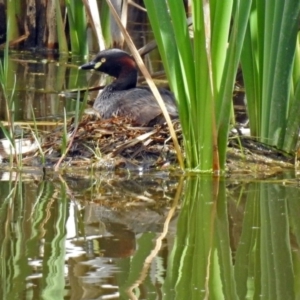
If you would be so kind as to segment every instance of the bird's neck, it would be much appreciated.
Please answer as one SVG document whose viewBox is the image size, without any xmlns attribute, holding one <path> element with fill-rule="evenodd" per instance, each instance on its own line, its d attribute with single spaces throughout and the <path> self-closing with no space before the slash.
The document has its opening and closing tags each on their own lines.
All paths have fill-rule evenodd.
<svg viewBox="0 0 300 300">
<path fill-rule="evenodd" d="M 135 88 L 137 83 L 137 76 L 138 74 L 136 69 L 125 69 L 121 71 L 119 75 L 116 79 L 112 84 L 112 88 L 115 90 L 125 90 L 133 88 Z"/>
</svg>

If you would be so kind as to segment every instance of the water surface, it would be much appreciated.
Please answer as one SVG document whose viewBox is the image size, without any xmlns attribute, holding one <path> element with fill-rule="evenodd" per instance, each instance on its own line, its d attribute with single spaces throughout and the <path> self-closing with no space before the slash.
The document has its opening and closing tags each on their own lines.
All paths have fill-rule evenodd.
<svg viewBox="0 0 300 300">
<path fill-rule="evenodd" d="M 227 180 L 214 180 L 208 177 L 182 178 L 161 173 L 147 174 L 108 174 L 98 173 L 84 177 L 70 173 L 66 175 L 29 174 L 21 175 L 3 173 L 2 176 L 12 176 L 10 181 L 4 180 L 0 182 L 0 221 L 2 225 L 0 233 L 1 261 L 1 299 L 109 299 L 187 299 L 298 299 L 300 223 L 299 189 L 292 179 L 284 180 L 278 178 L 264 182 L 242 182 Z"/>
</svg>

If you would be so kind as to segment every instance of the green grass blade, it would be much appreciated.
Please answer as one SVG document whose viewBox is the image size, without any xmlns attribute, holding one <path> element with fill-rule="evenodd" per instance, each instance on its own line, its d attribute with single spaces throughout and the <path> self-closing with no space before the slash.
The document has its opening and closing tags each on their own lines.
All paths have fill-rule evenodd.
<svg viewBox="0 0 300 300">
<path fill-rule="evenodd" d="M 187 97 L 184 87 L 184 83 L 182 75 L 176 41 L 174 37 L 174 29 L 168 12 L 168 8 L 164 0 L 156 2 L 151 0 L 145 0 L 144 2 L 147 9 L 148 15 L 162 59 L 171 88 L 174 93 L 177 100 L 181 122 L 184 133 L 184 141 L 186 149 L 192 149 L 192 153 L 187 153 L 186 164 L 190 168 L 197 163 L 197 157 L 195 149 L 192 147 L 193 139 L 190 134 L 189 127 L 189 120 L 190 118 L 188 104 L 189 100 Z"/>
<path fill-rule="evenodd" d="M 194 50 L 196 70 L 196 86 L 198 87 L 196 92 L 198 96 L 197 115 L 199 115 L 199 127 L 196 141 L 199 154 L 199 164 L 201 169 L 207 171 L 212 171 L 215 163 L 219 164 L 219 159 L 217 156 L 217 163 L 215 157 L 213 156 L 218 155 L 217 138 L 215 113 L 216 87 L 214 83 L 214 71 L 213 61 L 214 59 L 212 50 L 213 30 L 212 31 L 213 17 L 214 13 L 210 4 L 203 1 L 194 1 L 192 7 L 194 26 Z"/>
<path fill-rule="evenodd" d="M 260 137 L 262 141 L 276 146 L 282 149 L 286 130 L 286 124 L 289 105 L 290 83 L 297 31 L 298 24 L 296 20 L 299 15 L 300 6 L 297 0 L 286 2 L 280 1 L 266 2 L 265 6 L 257 6 L 257 17 L 260 22 L 260 18 L 264 17 L 265 21 L 263 25 L 264 32 L 258 32 L 258 43 L 263 43 L 263 52 L 257 53 L 260 57 L 259 62 L 258 74 L 263 74 L 260 78 L 261 92 L 261 124 Z"/>
<path fill-rule="evenodd" d="M 218 128 L 221 128 L 222 141 L 221 146 L 224 158 L 226 153 L 226 144 L 229 127 L 229 119 L 231 103 L 231 95 L 233 88 L 235 76 L 241 50 L 241 46 L 235 44 L 243 41 L 247 19 L 242 22 L 242 18 L 249 15 L 249 2 L 242 6 L 238 6 L 235 23 L 242 26 L 241 30 L 236 29 L 236 33 L 232 39 L 232 45 L 227 51 L 227 46 L 234 0 L 225 2 L 215 1 L 192 1 L 193 33 L 193 40 L 191 41 L 186 23 L 183 4 L 168 0 L 168 7 L 164 1 L 145 0 L 145 3 L 149 17 L 162 58 L 172 89 L 177 96 L 185 144 L 187 167 L 195 170 L 202 171 L 220 170 L 219 159 L 219 150 L 217 142 Z M 221 168 L 225 167 L 225 161 L 223 157 Z"/>
<path fill-rule="evenodd" d="M 253 48 L 255 47 L 252 42 L 253 38 L 251 37 L 252 31 L 250 28 L 250 23 L 248 25 L 245 36 L 241 58 L 241 62 L 243 73 L 243 78 L 246 83 L 245 87 L 247 98 L 247 107 L 251 134 L 257 137 L 260 131 L 261 117 L 261 97 L 259 81 L 258 76 L 258 65 L 255 57 L 257 50 Z"/>
<path fill-rule="evenodd" d="M 72 53 L 82 55 L 87 55 L 88 51 L 88 47 L 86 29 L 86 17 L 85 12 L 84 5 L 82 1 L 70 0 L 66 0 L 66 5 L 68 14 L 68 18 L 70 30 L 70 37 Z"/>
<path fill-rule="evenodd" d="M 87 55 L 88 53 L 87 31 L 87 26 L 86 13 L 84 5 L 82 1 L 72 0 L 73 13 L 75 22 L 79 46 L 79 54 L 82 55 Z"/>
<path fill-rule="evenodd" d="M 66 5 L 68 14 L 68 19 L 70 30 L 70 35 L 71 49 L 72 53 L 77 54 L 81 53 L 80 52 L 80 48 L 78 34 L 76 28 L 76 22 L 72 4 L 71 5 L 71 1 L 66 1 Z"/>
<path fill-rule="evenodd" d="M 59 52 L 62 53 L 68 53 L 68 48 L 67 41 L 66 37 L 64 24 L 60 6 L 60 2 L 61 1 L 57 0 L 55 2 L 56 13 L 57 31 L 58 41 L 59 45 Z"/>
<path fill-rule="evenodd" d="M 178 85 L 183 84 L 185 95 L 178 95 L 179 99 L 179 109 L 181 120 L 186 122 L 181 126 L 184 128 L 186 149 L 189 153 L 187 157 L 190 158 L 187 163 L 188 168 L 192 168 L 193 165 L 199 165 L 199 150 L 197 146 L 197 137 L 200 135 L 197 133 L 199 126 L 199 121 L 197 115 L 199 105 L 196 93 L 196 83 L 194 57 L 193 50 L 186 19 L 184 7 L 182 2 L 168 1 L 170 15 L 172 27 L 172 30 L 177 47 L 176 48 L 178 55 L 177 70 L 179 67 L 182 78 L 179 78 Z"/>
<path fill-rule="evenodd" d="M 227 144 L 229 130 L 230 116 L 230 112 L 232 104 L 232 97 L 237 70 L 240 59 L 244 39 L 251 7 L 251 1 L 236 1 L 233 25 L 231 29 L 231 33 L 225 64 L 221 85 L 218 96 L 217 120 L 218 122 L 219 137 L 220 163 L 223 169 L 225 167 Z"/>
<path fill-rule="evenodd" d="M 18 24 L 17 20 L 17 16 L 21 6 L 20 5 L 20 1 L 18 0 L 14 0 L 16 1 L 9 0 L 11 1 L 7 1 L 7 44 L 17 38 L 18 38 L 19 34 Z M 3 21 L 4 20 L 0 21 L 3 22 Z"/>
<path fill-rule="evenodd" d="M 294 93 L 298 93 L 297 81 L 295 75 L 293 80 L 292 74 L 296 45 L 299 15 L 300 17 L 300 4 L 298 0 L 286 1 L 282 1 L 278 0 L 265 2 L 256 0 L 253 3 L 251 15 L 248 26 L 246 36 L 242 57 L 242 65 L 247 97 L 248 110 L 250 123 L 251 133 L 256 136 L 263 142 L 276 146 L 280 149 L 292 151 L 296 144 L 300 121 L 297 115 L 300 99 L 295 97 Z"/>
<path fill-rule="evenodd" d="M 299 102 L 300 96 L 300 80 L 299 80 L 293 97 L 291 97 L 292 103 L 290 106 L 290 111 L 288 115 L 288 118 L 286 128 L 286 132 L 289 133 L 285 135 L 285 138 L 283 146 L 283 150 L 284 150 L 289 153 L 294 152 L 297 146 L 297 143 L 299 139 L 300 121 L 300 106 Z"/>
<path fill-rule="evenodd" d="M 266 6 L 266 12 L 272 15 L 268 20 L 271 22 L 267 24 L 266 30 L 271 36 L 271 44 L 266 43 L 265 52 L 266 64 L 264 68 L 264 72 L 266 85 L 262 95 L 269 99 L 263 107 L 263 118 L 269 118 L 268 126 L 263 127 L 262 132 L 262 139 L 272 140 L 272 143 L 282 149 L 286 125 L 286 118 L 288 107 L 288 102 L 290 87 L 290 82 L 294 56 L 298 26 L 297 20 L 299 16 L 300 6 L 299 0 L 289 1 L 290 2 L 276 1 L 275 7 L 268 2 Z M 266 60 L 268 56 L 271 60 Z M 293 22 L 290 20 L 296 20 Z"/>
<path fill-rule="evenodd" d="M 287 133 L 284 140 L 283 150 L 289 153 L 294 152 L 297 146 L 297 142 L 299 138 L 300 120 L 300 107 L 299 103 L 300 95 L 300 35 L 298 31 L 298 35 L 296 47 L 296 51 L 293 68 L 293 73 L 292 77 L 293 77 L 290 94 L 289 112 L 288 114 L 286 131 Z"/>
<path fill-rule="evenodd" d="M 151 0 L 145 0 L 144 2 L 147 9 L 148 14 L 151 25 L 154 32 L 155 38 L 159 49 L 161 54 L 162 60 L 164 64 L 166 73 L 170 83 L 171 88 L 174 92 L 176 96 L 177 100 L 185 96 L 183 79 L 181 73 L 179 58 L 177 50 L 177 45 L 174 36 L 174 31 L 165 1 L 160 1 L 156 2 Z"/>
<path fill-rule="evenodd" d="M 189 35 L 189 31 L 187 25 L 186 16 L 183 4 L 183 2 L 176 3 L 176 1 L 168 0 L 170 15 L 173 26 L 173 30 L 176 34 L 174 36 L 176 42 L 179 59 L 179 62 L 181 70 L 186 93 L 187 93 L 187 100 L 192 101 L 196 101 L 195 86 L 195 66 L 193 56 L 193 51 L 191 41 Z"/>
</svg>

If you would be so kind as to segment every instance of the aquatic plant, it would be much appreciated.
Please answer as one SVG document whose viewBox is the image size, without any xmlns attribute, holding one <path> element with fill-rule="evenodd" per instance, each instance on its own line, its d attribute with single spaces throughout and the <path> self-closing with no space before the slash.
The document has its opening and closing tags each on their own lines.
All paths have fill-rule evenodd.
<svg viewBox="0 0 300 300">
<path fill-rule="evenodd" d="M 186 167 L 191 170 L 198 171 L 206 171 L 218 173 L 225 168 L 225 164 L 228 134 L 230 126 L 231 103 L 232 93 L 242 45 L 250 9 L 249 1 L 192 1 L 192 27 L 188 26 L 184 7 L 182 2 L 166 1 L 155 2 L 151 0 L 145 0 L 145 4 L 171 87 L 177 97 L 184 139 L 184 143 L 186 154 Z"/>
<path fill-rule="evenodd" d="M 186 156 L 186 165 L 188 169 L 203 171 L 211 170 L 216 171 L 224 170 L 231 111 L 231 102 L 235 76 L 241 53 L 242 69 L 245 81 L 248 109 L 250 121 L 251 134 L 263 142 L 290 152 L 296 151 L 300 121 L 300 106 L 299 65 L 300 60 L 299 41 L 297 43 L 297 55 L 295 56 L 300 5 L 298 1 L 283 2 L 279 0 L 266 3 L 262 2 L 237 0 L 233 1 L 191 1 L 192 26 L 189 28 L 187 24 L 183 4 L 171 1 L 162 1 L 158 3 L 151 0 L 144 0 L 171 87 L 177 96 L 185 144 Z"/>
<path fill-rule="evenodd" d="M 86 28 L 87 21 L 86 20 L 86 14 L 83 2 L 74 0 L 66 0 L 66 6 L 68 18 L 70 29 L 70 37 L 72 53 L 77 54 L 84 55 L 88 55 L 88 48 Z"/>
<path fill-rule="evenodd" d="M 10 151 L 11 155 L 9 157 L 10 161 L 10 165 L 12 168 L 14 157 L 19 167 L 21 162 L 20 163 L 19 157 L 17 153 L 16 145 L 14 135 L 15 137 L 14 128 L 14 110 L 15 112 L 13 96 L 15 91 L 15 87 L 16 79 L 14 79 L 14 83 L 13 87 L 11 91 L 9 91 L 8 86 L 9 82 L 8 73 L 8 45 L 7 43 L 4 54 L 3 63 L 0 59 L 0 84 L 2 91 L 5 103 L 5 107 L 6 115 L 8 126 L 4 126 L 0 120 L 0 127 L 10 145 Z"/>
<path fill-rule="evenodd" d="M 295 152 L 298 138 L 300 123 L 300 49 L 298 28 L 300 12 L 300 2 L 296 0 L 288 1 L 277 1 L 267 2 L 252 1 L 251 16 L 248 21 L 246 35 L 241 60 L 243 74 L 247 97 L 247 105 L 250 122 L 251 134 L 263 142 L 275 146 L 288 152 Z"/>
<path fill-rule="evenodd" d="M 110 41 L 108 30 L 110 25 L 109 20 L 109 12 L 106 5 L 101 4 L 101 12 L 99 9 L 96 1 L 83 1 L 69 0 L 61 1 L 57 0 L 43 3 L 36 2 L 22 3 L 18 0 L 16 1 L 8 1 L 0 7 L 1 11 L 1 16 L 5 14 L 6 20 L 6 26 L 2 26 L 3 28 L 10 29 L 7 35 L 6 41 L 13 47 L 23 42 L 21 46 L 29 49 L 36 48 L 43 50 L 55 50 L 58 48 L 60 53 L 66 53 L 71 52 L 78 55 L 88 55 L 88 40 L 92 41 L 92 36 L 96 37 L 95 49 L 104 49 L 104 36 Z M 92 30 L 90 35 L 88 29 L 89 24 Z M 18 20 L 24 20 L 20 23 Z M 21 35 L 22 31 L 25 34 Z"/>
<path fill-rule="evenodd" d="M 84 100 L 81 104 L 80 99 L 80 91 L 78 91 L 77 96 L 75 113 L 73 127 L 72 125 L 73 129 L 70 133 L 67 118 L 66 110 L 64 108 L 64 119 L 62 131 L 61 154 L 61 156 L 59 160 L 54 167 L 55 172 L 56 170 L 57 172 L 62 162 L 65 158 L 71 147 L 77 132 L 80 122 L 81 119 L 85 109 L 87 101 L 87 92 L 85 95 Z"/>
</svg>

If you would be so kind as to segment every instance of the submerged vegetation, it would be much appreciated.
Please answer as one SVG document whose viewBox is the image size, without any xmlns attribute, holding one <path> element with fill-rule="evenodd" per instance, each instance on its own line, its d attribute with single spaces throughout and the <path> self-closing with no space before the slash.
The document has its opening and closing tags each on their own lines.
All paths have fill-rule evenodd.
<svg viewBox="0 0 300 300">
<path fill-rule="evenodd" d="M 237 70 L 241 66 L 245 84 L 247 100 L 246 104 L 252 136 L 259 141 L 292 154 L 297 151 L 298 136 L 300 125 L 300 90 L 299 75 L 300 49 L 298 28 L 300 11 L 300 3 L 296 0 L 285 2 L 278 0 L 267 2 L 241 0 L 219 1 L 174 1 L 170 0 L 162 1 L 145 0 L 136 2 L 138 14 L 148 16 L 171 89 L 177 98 L 181 122 L 185 157 L 185 169 L 195 171 L 220 173 L 225 170 L 229 132 L 235 123 L 233 111 L 232 98 Z M 30 10 L 22 1 L 7 1 L 6 6 L 0 4 L 0 15 L 6 14 L 6 28 L 0 27 L 0 43 L 23 49 L 68 52 L 85 56 L 92 51 L 97 51 L 107 47 L 125 47 L 124 40 L 136 59 L 147 80 L 148 76 L 139 62 L 140 58 L 125 32 L 121 33 L 118 27 L 127 28 L 127 21 L 133 6 L 126 4 L 119 6 L 119 1 L 56 1 L 51 3 L 37 2 L 36 10 Z M 70 142 L 65 130 L 62 144 L 65 156 Z M 120 22 L 111 17 L 109 9 L 112 5 L 119 14 Z M 82 113 L 78 104 L 75 128 L 78 128 L 78 118 Z M 2 88 L 5 92 L 5 77 L 1 76 Z M 25 22 L 18 24 L 17 19 Z M 147 11 L 142 10 L 144 4 Z M 173 137 L 175 145 L 177 139 Z M 182 154 L 178 154 L 179 161 Z"/>
</svg>

